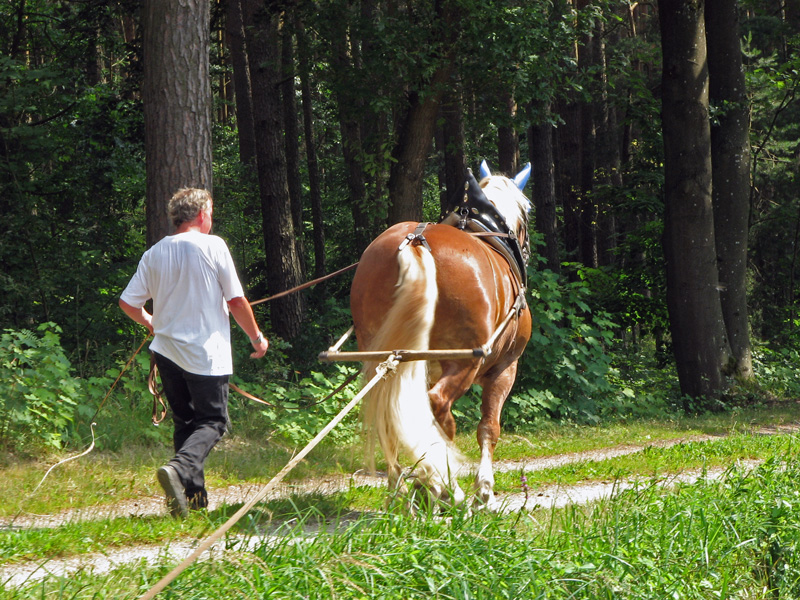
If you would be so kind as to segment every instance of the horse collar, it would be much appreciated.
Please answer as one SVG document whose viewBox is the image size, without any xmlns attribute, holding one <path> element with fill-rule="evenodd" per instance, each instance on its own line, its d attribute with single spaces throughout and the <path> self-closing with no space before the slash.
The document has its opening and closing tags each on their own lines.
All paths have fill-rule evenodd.
<svg viewBox="0 0 800 600">
<path fill-rule="evenodd" d="M 524 248 L 508 226 L 505 219 L 488 199 L 472 173 L 468 168 L 468 177 L 464 187 L 464 193 L 461 201 L 456 203 L 440 222 L 465 230 L 475 232 L 490 232 L 500 234 L 496 237 L 487 238 L 487 242 L 503 255 L 509 263 L 522 288 L 525 289 L 527 284 L 527 275 L 526 268 L 529 250 L 526 243 Z"/>
</svg>

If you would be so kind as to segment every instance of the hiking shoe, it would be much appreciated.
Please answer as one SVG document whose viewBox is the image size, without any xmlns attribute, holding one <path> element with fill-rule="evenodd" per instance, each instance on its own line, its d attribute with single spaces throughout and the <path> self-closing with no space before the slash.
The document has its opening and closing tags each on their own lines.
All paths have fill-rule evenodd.
<svg viewBox="0 0 800 600">
<path fill-rule="evenodd" d="M 167 465 L 157 469 L 157 478 L 166 495 L 166 503 L 172 517 L 184 517 L 188 515 L 188 502 L 185 493 L 184 487 L 174 467 Z"/>
</svg>

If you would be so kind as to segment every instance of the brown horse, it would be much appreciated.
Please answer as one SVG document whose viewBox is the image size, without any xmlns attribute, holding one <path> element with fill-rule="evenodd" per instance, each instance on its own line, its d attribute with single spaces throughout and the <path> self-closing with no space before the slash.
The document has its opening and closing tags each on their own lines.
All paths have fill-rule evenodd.
<svg viewBox="0 0 800 600">
<path fill-rule="evenodd" d="M 466 497 L 455 480 L 462 460 L 452 444 L 457 429 L 450 408 L 475 382 L 482 387 L 481 419 L 476 433 L 481 455 L 475 481 L 477 499 L 487 505 L 494 499 L 492 457 L 499 436 L 501 410 L 516 378 L 517 363 L 531 335 L 531 315 L 524 301 L 524 263 L 522 276 L 514 274 L 513 259 L 506 258 L 490 243 L 491 233 L 480 238 L 469 231 L 478 229 L 469 222 L 474 210 L 462 209 L 458 219 L 458 207 L 448 220 L 460 226 L 406 222 L 392 226 L 372 242 L 362 256 L 351 287 L 351 308 L 359 350 L 412 350 L 467 349 L 483 347 L 494 337 L 486 357 L 400 362 L 395 373 L 376 386 L 364 400 L 364 422 L 369 437 L 368 458 L 374 454 L 374 440 L 377 436 L 387 462 L 390 489 L 396 489 L 401 483 L 400 451 L 406 452 L 422 481 L 434 497 L 460 502 Z M 473 187 L 492 204 L 485 204 L 496 211 L 489 217 L 505 222 L 507 232 L 517 248 L 525 248 L 529 202 L 521 192 L 528 178 L 521 173 L 516 180 L 488 175 L 478 185 L 472 177 Z M 378 363 L 364 363 L 363 373 L 371 378 Z M 482 173 L 488 174 L 484 162 Z"/>
</svg>

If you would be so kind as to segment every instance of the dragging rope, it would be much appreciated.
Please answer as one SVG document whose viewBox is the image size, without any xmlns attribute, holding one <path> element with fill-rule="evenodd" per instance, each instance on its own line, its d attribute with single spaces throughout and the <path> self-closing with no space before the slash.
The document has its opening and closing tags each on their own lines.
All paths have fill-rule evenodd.
<svg viewBox="0 0 800 600">
<path fill-rule="evenodd" d="M 90 446 L 86 450 L 79 454 L 62 460 L 56 463 L 49 468 L 38 484 L 30 494 L 25 499 L 22 504 L 23 506 L 34 496 L 51 472 L 57 467 L 61 465 L 84 456 L 91 452 L 94 448 L 95 444 L 95 437 L 94 428 L 97 424 L 93 421 L 90 426 L 92 439 Z M 6 526 L 5 524 L 3 528 L 11 529 L 17 518 L 22 514 L 23 510 L 21 508 Z"/>
<path fill-rule="evenodd" d="M 152 587 L 148 592 L 141 596 L 139 600 L 149 600 L 153 598 L 175 579 L 201 555 L 205 552 L 272 490 L 301 460 L 327 436 L 358 403 L 369 390 L 382 378 L 393 371 L 400 360 L 393 354 L 377 367 L 375 375 L 353 399 L 276 475 L 249 501 L 226 522 L 202 542 L 197 549 L 169 573 Z"/>
</svg>

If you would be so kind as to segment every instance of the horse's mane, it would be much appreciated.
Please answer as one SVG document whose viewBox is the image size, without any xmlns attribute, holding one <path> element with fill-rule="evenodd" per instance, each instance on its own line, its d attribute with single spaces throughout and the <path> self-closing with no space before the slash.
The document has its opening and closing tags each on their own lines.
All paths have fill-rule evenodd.
<svg viewBox="0 0 800 600">
<path fill-rule="evenodd" d="M 494 205 L 505 220 L 506 224 L 516 237 L 519 237 L 521 232 L 527 228 L 528 222 L 528 216 L 531 206 L 531 202 L 519 189 L 512 179 L 502 176 L 492 175 L 481 180 L 480 185 L 489 200 Z"/>
</svg>

